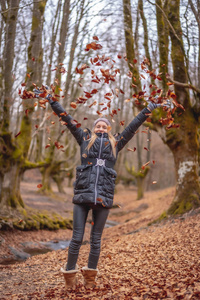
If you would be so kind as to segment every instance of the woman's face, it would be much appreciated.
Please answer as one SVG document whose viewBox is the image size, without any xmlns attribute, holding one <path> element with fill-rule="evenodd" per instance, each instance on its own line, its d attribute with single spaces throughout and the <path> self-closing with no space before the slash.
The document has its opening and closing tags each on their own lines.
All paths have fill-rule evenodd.
<svg viewBox="0 0 200 300">
<path fill-rule="evenodd" d="M 107 133 L 108 131 L 108 126 L 105 122 L 101 121 L 100 121 L 95 125 L 94 132 L 97 133 Z"/>
</svg>

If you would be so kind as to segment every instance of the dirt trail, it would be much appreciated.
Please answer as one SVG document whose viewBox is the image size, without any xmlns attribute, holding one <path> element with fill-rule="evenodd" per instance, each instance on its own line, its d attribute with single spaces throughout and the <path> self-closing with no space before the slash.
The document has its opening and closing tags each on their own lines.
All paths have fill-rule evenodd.
<svg viewBox="0 0 200 300">
<path fill-rule="evenodd" d="M 1 300 L 18 299 L 107 299 L 126 300 L 131 299 L 135 300 L 152 299 L 200 299 L 200 264 L 199 260 L 200 254 L 200 215 L 198 210 L 174 220 L 169 220 L 158 225 L 146 226 L 168 208 L 172 200 L 175 191 L 173 187 L 167 189 L 145 193 L 145 197 L 141 201 L 136 201 L 136 192 L 133 187 L 127 188 L 118 185 L 114 201 L 121 206 L 110 211 L 109 220 L 120 223 L 113 227 L 105 228 L 102 239 L 102 251 L 98 267 L 99 271 L 96 289 L 84 289 L 81 271 L 78 275 L 79 283 L 75 291 L 66 291 L 63 280 L 59 270 L 67 258 L 67 249 L 55 251 L 31 257 L 22 263 L 11 265 L 0 265 L 1 274 L 0 285 Z M 5 255 L 8 244 L 19 247 L 21 242 L 29 240 L 33 241 L 71 238 L 71 230 L 59 230 L 54 232 L 44 230 L 32 232 L 9 232 L 0 235 L 4 240 L 1 246 L 0 255 Z M 44 198 L 36 193 L 32 182 L 28 189 L 28 183 L 24 185 L 25 204 L 39 205 L 65 213 L 72 208 L 71 200 L 72 190 L 68 189 L 66 197 L 60 196 L 53 199 Z M 86 264 L 89 251 L 89 243 L 81 247 L 78 263 L 80 268 Z M 88 223 L 85 235 L 85 240 L 89 240 L 89 232 L 92 225 Z M 34 196 L 34 203 L 30 195 Z"/>
</svg>

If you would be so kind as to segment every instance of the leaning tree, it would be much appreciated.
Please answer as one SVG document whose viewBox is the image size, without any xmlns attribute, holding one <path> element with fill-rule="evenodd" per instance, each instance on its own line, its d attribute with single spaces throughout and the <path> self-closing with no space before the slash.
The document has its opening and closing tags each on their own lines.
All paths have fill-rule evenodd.
<svg viewBox="0 0 200 300">
<path fill-rule="evenodd" d="M 198 138 L 199 116 L 199 91 L 192 83 L 189 75 L 188 58 L 185 53 L 184 44 L 180 19 L 180 1 L 164 1 L 158 0 L 154 3 L 148 0 L 149 3 L 156 6 L 157 33 L 158 37 L 160 68 L 163 67 L 162 74 L 156 75 L 154 71 L 148 69 L 149 62 L 140 64 L 145 72 L 157 79 L 162 80 L 161 87 L 164 92 L 162 97 L 157 98 L 159 102 L 165 101 L 168 97 L 172 102 L 174 106 L 173 111 L 163 112 L 162 110 L 153 112 L 149 126 L 158 133 L 164 142 L 172 152 L 174 157 L 176 177 L 176 190 L 174 199 L 167 212 L 169 214 L 181 214 L 192 209 L 200 206 L 200 188 L 198 174 Z M 134 47 L 132 43 L 131 37 L 126 34 L 127 30 L 131 31 L 130 27 L 128 28 L 126 22 L 125 27 L 125 35 L 127 48 L 134 53 Z M 160 92 L 160 85 L 155 83 L 150 92 L 150 100 L 155 101 L 154 96 Z M 173 79 L 167 74 L 168 66 L 168 52 L 170 49 L 173 72 Z M 131 8 L 130 1 L 123 1 L 128 3 L 126 7 L 130 10 Z M 127 55 L 129 64 L 133 64 L 132 58 Z M 193 91 L 193 93 L 188 92 L 190 87 Z M 171 88 L 174 83 L 174 89 Z M 137 89 L 137 93 L 141 92 Z"/>
</svg>

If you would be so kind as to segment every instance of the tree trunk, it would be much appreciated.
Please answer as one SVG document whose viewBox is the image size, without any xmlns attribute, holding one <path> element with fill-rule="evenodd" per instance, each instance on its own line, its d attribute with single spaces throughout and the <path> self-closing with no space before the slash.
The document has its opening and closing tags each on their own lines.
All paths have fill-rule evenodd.
<svg viewBox="0 0 200 300">
<path fill-rule="evenodd" d="M 8 11 L 2 14 L 6 24 L 5 35 L 4 60 L 3 68 L 2 85 L 2 96 L 0 101 L 1 105 L 0 112 L 1 110 L 0 121 L 0 154 L 1 152 L 0 161 L 0 206 L 2 207 L 6 202 L 10 206 L 15 206 L 19 203 L 21 203 L 21 196 L 18 201 L 16 198 L 19 192 L 13 193 L 13 185 L 17 187 L 17 181 L 18 180 L 14 179 L 18 169 L 16 166 L 12 174 L 13 163 L 14 164 L 13 154 L 16 150 L 16 146 L 13 144 L 11 133 L 9 132 L 10 118 L 10 108 L 12 101 L 11 95 L 12 93 L 12 72 L 14 53 L 14 46 L 16 30 L 16 25 L 18 12 L 18 8 L 20 1 L 11 0 L 8 6 Z M 1 6 L 5 8 L 5 2 L 2 1 Z"/>
<path fill-rule="evenodd" d="M 68 35 L 68 30 L 69 26 L 68 21 L 69 23 L 70 7 L 70 0 L 65 0 L 63 8 L 63 16 L 61 24 L 60 33 L 60 41 L 61 45 L 59 47 L 57 61 L 57 65 L 62 65 L 63 62 L 65 57 L 65 51 L 66 39 Z M 61 78 L 62 72 L 60 72 L 60 68 L 58 68 L 55 75 L 57 82 L 58 80 L 58 85 L 55 90 L 56 94 L 60 94 L 59 86 L 61 85 Z"/>
<path fill-rule="evenodd" d="M 68 34 L 69 21 L 70 11 L 70 2 L 69 0 L 65 0 L 64 2 L 63 9 L 63 15 L 60 30 L 59 40 L 60 42 L 57 59 L 57 67 L 58 67 L 56 72 L 54 81 L 58 82 L 55 89 L 55 93 L 58 95 L 60 94 L 61 80 L 62 71 L 61 73 L 62 64 L 65 58 L 66 41 Z M 51 180 L 53 173 L 52 173 L 54 169 L 57 165 L 57 161 L 55 160 L 54 162 L 54 156 L 55 146 L 54 146 L 47 152 L 46 156 L 46 160 L 49 162 L 50 166 L 47 167 L 47 169 L 43 168 L 41 174 L 42 172 L 42 182 L 43 186 L 41 190 L 42 191 L 47 194 L 52 193 Z M 53 140 L 53 136 L 58 135 L 57 140 L 58 142 L 62 135 L 57 132 L 60 130 L 60 124 L 55 124 L 54 130 L 49 133 Z M 50 59 L 52 59 L 53 48 L 53 44 L 52 44 Z M 61 181 L 57 182 L 55 182 L 59 184 L 58 189 L 63 189 L 59 186 L 61 185 Z M 60 8 L 58 6 L 57 9 L 57 14 Z M 52 35 L 52 39 L 56 38 L 55 37 L 55 35 Z"/>
<path fill-rule="evenodd" d="M 24 205 L 20 192 L 20 184 L 21 176 L 20 169 L 20 165 L 13 162 L 7 171 L 5 171 L 1 185 L 2 190 L 1 191 L 1 202 L 0 204 L 1 208 L 8 206 L 15 208 L 19 206 L 24 207 Z"/>
<path fill-rule="evenodd" d="M 149 62 L 149 67 L 151 71 L 152 69 L 152 64 L 150 55 L 149 50 L 148 41 L 149 43 L 148 33 L 147 22 L 144 14 L 143 7 L 143 0 L 139 0 L 138 3 L 138 7 L 140 14 L 143 24 L 144 36 L 144 46 L 146 58 L 147 58 Z M 151 79 L 152 81 L 152 76 Z"/>
<path fill-rule="evenodd" d="M 145 177 L 138 176 L 137 179 L 137 200 L 141 200 L 143 198 L 144 194 L 144 189 Z"/>
<path fill-rule="evenodd" d="M 200 189 L 198 173 L 198 143 L 197 139 L 198 121 L 193 113 L 188 92 L 185 88 L 175 85 L 175 92 L 177 97 L 177 101 L 185 107 L 185 111 L 181 116 L 179 110 L 175 117 L 176 123 L 180 124 L 180 129 L 171 129 L 166 134 L 166 143 L 172 151 L 174 156 L 177 181 L 176 188 L 176 192 L 174 200 L 168 211 L 169 214 L 180 214 L 185 212 L 200 205 Z M 187 83 L 187 74 L 184 62 L 184 57 L 183 44 L 181 34 L 182 33 L 179 15 L 179 9 L 180 1 L 171 1 L 169 5 L 169 20 L 176 32 L 176 36 L 170 29 L 170 34 L 172 46 L 172 60 L 174 75 L 174 80 L 183 83 Z M 176 39 L 178 35 L 179 39 Z"/>
<path fill-rule="evenodd" d="M 134 64 L 135 55 L 134 42 L 132 24 L 131 8 L 131 4 L 130 0 L 123 0 L 123 4 L 124 24 L 125 39 L 126 47 L 126 52 L 127 60 L 129 64 L 129 68 L 133 75 L 132 80 L 135 85 L 137 85 L 137 89 L 134 89 L 137 91 L 141 90 L 141 84 L 139 78 L 139 73 L 137 68 L 137 64 Z"/>
<path fill-rule="evenodd" d="M 80 4 L 80 15 L 77 15 L 76 22 L 74 29 L 74 33 L 71 45 L 69 62 L 68 67 L 66 81 L 65 85 L 65 89 L 66 97 L 65 95 L 64 105 L 67 105 L 68 103 L 68 93 L 72 77 L 71 71 L 72 73 L 72 67 L 74 59 L 75 50 L 79 33 L 80 22 L 81 22 L 83 17 L 85 0 L 82 0 Z"/>
<path fill-rule="evenodd" d="M 0 181 L 1 192 L 0 205 L 3 206 L 11 206 L 15 208 L 19 206 L 23 207 L 24 205 L 20 193 L 20 185 L 21 177 L 28 165 L 27 158 L 28 150 L 30 145 L 31 139 L 32 124 L 31 113 L 33 110 L 33 104 L 29 107 L 27 106 L 28 100 L 24 100 L 23 107 L 25 109 L 29 108 L 29 114 L 25 113 L 22 119 L 20 131 L 14 142 L 13 141 L 10 133 L 5 131 L 8 130 L 9 120 L 9 110 L 4 110 L 4 120 L 6 117 L 6 122 L 4 122 L 4 130 L 1 134 L 0 138 L 2 142 L 3 154 L 1 158 Z M 30 75 L 30 80 L 27 76 L 27 86 L 31 86 L 32 82 L 38 83 L 41 78 L 42 50 L 42 31 L 43 17 L 46 1 L 34 2 L 32 24 L 31 41 L 29 46 L 28 53 L 29 60 L 28 67 L 28 72 Z M 11 44 L 10 30 L 14 30 L 15 26 L 13 24 L 9 30 L 10 22 L 16 22 L 17 14 L 13 15 L 8 20 L 8 40 L 5 41 L 5 54 L 8 58 L 7 63 L 10 67 L 6 69 L 7 72 L 9 68 L 10 76 L 12 73 L 12 62 L 9 63 L 9 59 L 14 60 L 12 56 L 9 58 L 9 53 L 14 53 L 14 45 L 15 35 L 12 36 L 12 42 Z M 6 93 L 11 95 L 12 86 L 11 85 L 12 79 L 10 78 L 10 83 L 7 82 L 6 89 Z M 11 13 L 16 12 L 16 1 L 12 1 L 15 8 L 7 10 Z M 5 72 L 5 81 L 8 81 L 8 76 Z M 5 96 L 4 104 L 9 102 Z M 8 44 L 10 48 L 8 52 Z"/>
<path fill-rule="evenodd" d="M 130 0 L 123 0 L 124 22 L 125 38 L 126 46 L 127 60 L 130 71 L 133 73 L 132 82 L 138 86 L 135 89 L 138 93 L 141 89 L 141 83 L 139 79 L 139 72 L 136 64 L 134 64 L 135 56 L 134 42 L 132 26 L 131 4 Z M 142 198 L 144 194 L 144 186 L 145 178 L 148 172 L 146 167 L 145 172 L 141 173 L 142 161 L 142 138 L 138 133 L 136 137 L 137 148 L 138 170 L 134 172 L 134 167 L 128 169 L 126 166 L 126 168 L 129 173 L 137 179 L 137 186 L 138 200 Z M 144 41 L 145 52 L 148 59 L 151 65 L 151 62 L 148 47 L 148 34 L 146 20 L 143 11 L 143 1 L 139 0 L 138 4 L 138 8 L 143 22 L 144 34 L 145 34 Z M 133 105 L 133 115 L 135 115 L 135 109 Z"/>
<path fill-rule="evenodd" d="M 60 0 L 58 2 L 56 11 L 54 19 L 52 26 L 51 44 L 49 59 L 48 69 L 47 76 L 47 82 L 46 82 L 49 87 L 51 83 L 51 74 L 53 57 L 55 48 L 55 43 L 58 32 L 58 30 L 60 23 L 60 17 L 61 7 L 62 1 Z"/>
<path fill-rule="evenodd" d="M 166 10 L 167 9 L 166 4 L 169 1 L 165 1 L 165 7 L 166 8 L 162 7 L 162 0 L 156 0 L 156 9 L 157 29 L 158 39 L 159 49 L 160 59 L 159 66 L 159 70 L 161 74 L 162 82 L 162 87 L 165 93 L 168 90 L 166 74 L 168 73 L 168 32 L 166 22 L 161 10 L 161 9 Z"/>
<path fill-rule="evenodd" d="M 12 102 L 12 86 L 13 84 L 12 73 L 14 54 L 14 47 L 16 31 L 16 26 L 18 13 L 18 9 L 20 1 L 21 0 L 10 0 L 9 3 L 8 8 L 8 12 L 3 14 L 4 19 L 6 24 L 5 37 L 4 58 L 3 63 L 3 72 L 4 76 L 3 81 L 3 96 L 1 99 L 1 111 L 3 107 L 3 109 L 2 113 L 0 117 L 0 124 L 2 128 L 3 131 L 7 131 L 9 130 L 10 118 L 10 109 Z"/>
</svg>

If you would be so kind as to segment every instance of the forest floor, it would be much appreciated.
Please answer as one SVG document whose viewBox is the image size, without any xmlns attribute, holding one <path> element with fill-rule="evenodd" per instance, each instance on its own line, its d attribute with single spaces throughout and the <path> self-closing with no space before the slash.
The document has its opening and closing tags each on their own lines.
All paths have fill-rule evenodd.
<svg viewBox="0 0 200 300">
<path fill-rule="evenodd" d="M 23 261 L 19 261 L 11 264 L 13 256 L 12 248 L 19 252 L 24 250 L 24 245 L 28 242 L 34 246 L 41 242 L 53 241 L 57 243 L 61 240 L 70 240 L 73 231 L 67 229 L 52 231 L 45 230 L 26 232 L 16 231 L 0 231 L 0 300 L 15 299 L 87 299 L 95 300 L 100 299 L 131 299 L 135 300 L 144 299 L 200 299 L 200 210 L 196 210 L 175 219 L 169 219 L 157 224 L 149 226 L 147 225 L 160 216 L 162 212 L 168 208 L 173 198 L 175 191 L 174 187 L 167 188 L 162 190 L 146 192 L 142 200 L 136 201 L 136 191 L 134 187 L 124 187 L 119 184 L 113 201 L 120 206 L 111 210 L 108 223 L 116 225 L 105 229 L 103 233 L 101 255 L 98 266 L 99 271 L 97 279 L 97 286 L 93 289 L 84 289 L 81 271 L 78 275 L 79 283 L 76 289 L 71 291 L 66 290 L 60 269 L 67 260 L 67 248 L 32 256 Z M 41 196 L 37 191 L 36 182 L 22 182 L 22 193 L 25 203 L 31 207 L 52 210 L 68 217 L 72 215 L 72 205 L 71 200 L 73 192 L 72 188 L 66 188 L 66 195 L 55 193 L 54 197 Z M 81 248 L 78 263 L 80 268 L 86 265 L 89 251 L 89 236 L 91 227 L 90 216 L 85 230 L 84 243 Z"/>
</svg>

